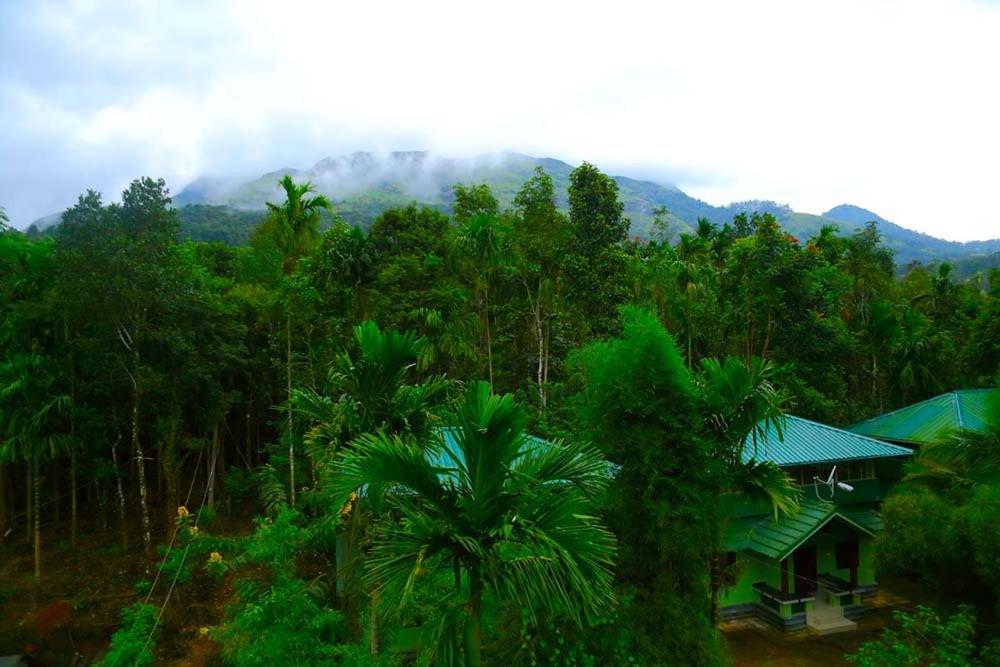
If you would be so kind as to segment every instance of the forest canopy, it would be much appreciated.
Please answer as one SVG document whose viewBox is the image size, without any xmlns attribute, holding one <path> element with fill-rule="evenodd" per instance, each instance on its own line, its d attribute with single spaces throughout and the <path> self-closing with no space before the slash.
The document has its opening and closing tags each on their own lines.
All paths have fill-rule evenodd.
<svg viewBox="0 0 1000 667">
<path fill-rule="evenodd" d="M 484 183 L 455 184 L 452 215 L 416 203 L 381 212 L 364 228 L 344 223 L 329 200 L 288 176 L 265 215 L 190 206 L 180 215 L 163 180 L 138 178 L 112 203 L 88 190 L 45 236 L 0 229 L 0 555 L 30 546 L 26 576 L 39 588 L 58 573 L 60 559 L 115 558 L 132 561 L 120 626 L 104 656 L 104 665 L 149 664 L 213 647 L 225 664 L 388 664 L 415 659 L 436 664 L 723 664 L 727 649 L 716 631 L 723 491 L 770 502 L 776 517 L 798 511 L 798 492 L 776 466 L 747 465 L 741 450 L 749 434 L 788 413 L 840 427 L 957 388 L 992 387 L 1000 370 L 1000 269 L 963 281 L 946 262 L 900 275 L 875 223 L 845 236 L 828 226 L 811 238 L 794 238 L 770 213 L 738 213 L 721 226 L 705 220 L 678 238 L 631 239 L 617 182 L 586 162 L 571 173 L 565 194 L 540 167 L 505 208 Z M 996 615 L 996 451 L 969 435 L 919 459 L 885 509 L 887 530 L 880 540 L 880 566 L 918 579 L 963 609 L 955 622 L 984 645 L 989 637 L 967 625 Z M 948 563 L 975 563 L 955 590 L 926 556 L 930 517 L 957 537 L 932 546 Z M 913 622 L 942 623 L 928 612 Z"/>
</svg>

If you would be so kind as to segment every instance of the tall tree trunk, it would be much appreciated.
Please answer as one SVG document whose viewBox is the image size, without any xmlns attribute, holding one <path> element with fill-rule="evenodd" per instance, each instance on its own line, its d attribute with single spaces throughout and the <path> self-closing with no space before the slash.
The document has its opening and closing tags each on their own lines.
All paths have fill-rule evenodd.
<svg viewBox="0 0 1000 667">
<path fill-rule="evenodd" d="M 41 555 L 40 534 L 40 510 L 41 480 L 39 472 L 39 457 L 35 455 L 32 463 L 34 480 L 33 480 L 34 528 L 34 576 L 36 584 L 40 583 L 40 559 Z"/>
<path fill-rule="evenodd" d="M 77 486 L 77 460 L 75 442 L 72 443 L 70 472 L 71 482 L 71 546 L 75 548 L 77 539 L 77 526 L 78 514 L 77 495 L 78 491 Z"/>
<path fill-rule="evenodd" d="M 488 377 L 491 389 L 494 383 L 493 374 L 492 344 L 491 335 L 489 297 L 489 289 L 487 285 L 484 289 L 483 303 L 487 354 L 488 366 Z"/>
<path fill-rule="evenodd" d="M 545 346 L 543 330 L 543 321 L 541 301 L 541 287 L 539 283 L 538 292 L 534 297 L 526 279 L 521 278 L 526 291 L 532 318 L 532 326 L 537 342 L 537 358 L 536 381 L 540 407 L 543 412 L 546 406 L 546 395 L 544 378 L 543 374 L 544 364 Z"/>
<path fill-rule="evenodd" d="M 371 596 L 369 610 L 370 650 L 371 656 L 377 656 L 379 652 L 378 608 L 380 601 L 379 596 L 377 592 L 373 592 Z"/>
<path fill-rule="evenodd" d="M 71 481 L 71 546 L 75 549 L 77 541 L 78 514 L 77 461 L 76 420 L 76 391 L 75 360 L 70 342 L 69 331 L 64 318 L 64 337 L 70 350 L 70 396 L 71 400 L 70 413 Z"/>
<path fill-rule="evenodd" d="M 216 470 L 219 452 L 219 427 L 217 421 L 213 427 L 211 453 L 210 451 L 207 484 L 208 507 L 215 509 L 215 492 Z"/>
<path fill-rule="evenodd" d="M 2 542 L 7 533 L 11 514 L 12 514 L 11 507 L 9 503 L 8 490 L 10 487 L 8 476 L 8 469 L 6 464 L 0 463 L 0 542 Z"/>
<path fill-rule="evenodd" d="M 52 483 L 53 500 L 49 502 L 53 505 L 54 517 L 54 522 L 59 523 L 61 519 L 61 505 L 60 498 L 61 496 L 59 483 L 60 479 L 59 474 L 59 466 L 55 464 L 51 465 L 53 485 Z"/>
<path fill-rule="evenodd" d="M 119 464 L 117 454 L 117 449 L 121 439 L 121 433 L 119 432 L 118 436 L 111 449 L 112 454 L 113 466 L 116 482 L 118 502 L 120 535 L 123 550 L 128 548 L 128 539 L 126 517 L 126 502 Z"/>
<path fill-rule="evenodd" d="M 33 511 L 33 498 L 32 494 L 34 477 L 33 465 L 29 461 L 26 466 L 25 505 L 26 510 L 25 537 L 26 543 L 30 544 L 32 539 Z"/>
<path fill-rule="evenodd" d="M 131 428 L 132 449 L 135 459 L 139 489 L 140 508 L 143 533 L 143 539 L 146 552 L 151 552 L 151 531 L 148 507 L 148 493 L 146 480 L 144 455 L 139 436 L 139 415 L 140 393 L 137 382 L 133 378 L 133 398 Z"/>
<path fill-rule="evenodd" d="M 467 605 L 468 617 L 465 630 L 465 661 L 466 667 L 478 667 L 482 664 L 481 651 L 482 636 L 481 619 L 482 587 L 483 588 L 481 576 L 477 570 L 471 569 L 469 573 L 470 593 Z"/>
<path fill-rule="evenodd" d="M 163 474 L 166 485 L 166 502 L 165 506 L 166 528 L 166 538 L 169 543 L 173 539 L 176 528 L 176 510 L 180 506 L 178 468 L 176 458 L 176 420 L 171 420 L 171 425 L 168 431 L 164 445 L 161 465 L 164 469 Z"/>
<path fill-rule="evenodd" d="M 291 322 L 290 303 L 286 308 L 286 362 L 287 380 L 288 420 L 286 433 L 288 438 L 289 448 L 290 499 L 290 504 L 293 509 L 296 504 L 295 459 L 294 439 L 292 429 L 292 421 L 293 417 L 292 408 L 292 365 Z"/>
</svg>

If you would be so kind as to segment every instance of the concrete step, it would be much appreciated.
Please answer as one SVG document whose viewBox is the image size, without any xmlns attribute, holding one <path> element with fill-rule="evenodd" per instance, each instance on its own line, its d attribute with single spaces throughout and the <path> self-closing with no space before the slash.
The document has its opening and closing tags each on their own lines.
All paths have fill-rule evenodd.
<svg viewBox="0 0 1000 667">
<path fill-rule="evenodd" d="M 832 609 L 830 610 L 823 610 L 820 614 L 810 613 L 807 617 L 807 626 L 813 630 L 816 634 L 825 635 L 856 630 L 858 624 L 844 617 L 841 609 Z M 828 613 L 834 611 L 838 613 Z"/>
</svg>

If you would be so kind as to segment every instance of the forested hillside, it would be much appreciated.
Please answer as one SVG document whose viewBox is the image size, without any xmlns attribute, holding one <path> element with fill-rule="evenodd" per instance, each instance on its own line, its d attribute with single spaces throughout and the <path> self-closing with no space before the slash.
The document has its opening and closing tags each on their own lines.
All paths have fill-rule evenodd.
<svg viewBox="0 0 1000 667">
<path fill-rule="evenodd" d="M 822 218 L 794 227 L 797 213 L 744 205 L 721 210 L 654 184 L 609 177 L 593 166 L 513 156 L 499 177 L 495 165 L 435 164 L 423 191 L 401 189 L 361 155 L 262 178 L 233 190 L 207 181 L 173 199 L 163 180 L 138 178 L 110 205 L 101 193 L 84 192 L 49 235 L 0 232 L 0 655 L 28 650 L 56 665 L 100 655 L 104 665 L 223 664 L 722 665 L 729 659 L 712 603 L 722 580 L 722 496 L 788 509 L 797 507 L 799 489 L 775 464 L 743 457 L 744 444 L 788 413 L 840 427 L 955 388 L 993 387 L 1000 369 L 1000 269 L 975 282 L 959 280 L 948 265 L 898 274 L 885 222 L 835 230 Z M 960 547 L 926 539 L 927 524 L 892 523 L 885 567 L 912 577 L 932 601 L 979 619 L 963 655 L 986 661 L 995 647 L 999 525 L 972 512 L 995 501 L 996 447 L 938 461 L 934 483 L 913 497 L 911 507 L 936 510 Z M 657 206 L 669 208 L 668 233 L 636 239 L 631 223 L 650 224 Z M 930 563 L 939 551 L 954 559 L 964 585 L 953 588 Z M 324 178 L 345 172 L 364 176 L 351 198 Z M 399 159 L 398 170 L 424 169 L 422 153 Z M 945 515 L 942 498 L 961 498 L 967 513 Z"/>
<path fill-rule="evenodd" d="M 367 229 L 373 219 L 390 208 L 416 203 L 452 215 L 454 203 L 454 183 L 487 183 L 502 206 L 510 206 L 522 183 L 531 177 L 534 169 L 541 166 L 552 177 L 558 206 L 564 213 L 568 207 L 567 193 L 572 166 L 560 160 L 508 153 L 461 160 L 440 157 L 426 152 L 399 152 L 388 154 L 359 153 L 322 160 L 309 169 L 283 169 L 246 181 L 205 177 L 188 185 L 174 198 L 181 217 L 183 235 L 196 240 L 218 240 L 243 244 L 264 213 L 266 202 L 279 195 L 275 183 L 284 174 L 312 182 L 319 192 L 329 197 L 339 217 L 349 224 Z M 840 205 L 820 215 L 797 212 L 773 201 L 757 200 L 714 206 L 690 196 L 677 188 L 626 176 L 614 176 L 629 224 L 629 235 L 677 239 L 681 233 L 693 231 L 701 218 L 721 227 L 738 213 L 771 213 L 791 235 L 804 239 L 818 234 L 824 225 L 835 225 L 846 235 L 875 220 L 885 245 L 895 252 L 897 264 L 967 261 L 968 266 L 997 267 L 996 253 L 1000 252 L 1000 239 L 965 243 L 947 241 L 901 227 L 872 212 L 852 205 Z M 58 216 L 49 216 L 35 223 L 40 230 L 58 222 Z"/>
</svg>

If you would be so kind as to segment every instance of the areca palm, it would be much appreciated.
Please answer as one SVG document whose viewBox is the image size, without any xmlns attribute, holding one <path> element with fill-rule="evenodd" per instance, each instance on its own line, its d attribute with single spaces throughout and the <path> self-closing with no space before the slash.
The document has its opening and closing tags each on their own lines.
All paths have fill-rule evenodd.
<svg viewBox="0 0 1000 667">
<path fill-rule="evenodd" d="M 419 379 L 415 375 L 419 356 L 426 343 L 425 339 L 410 332 L 382 331 L 374 322 L 366 321 L 354 329 L 356 352 L 344 351 L 338 354 L 330 369 L 324 390 L 302 389 L 294 392 L 292 404 L 294 411 L 312 423 L 305 437 L 307 443 L 318 455 L 334 453 L 338 448 L 365 433 L 380 431 L 399 434 L 406 433 L 423 434 L 427 429 L 431 408 L 442 401 L 448 385 L 443 377 Z"/>
<path fill-rule="evenodd" d="M 478 213 L 465 221 L 459 229 L 456 242 L 468 263 L 472 281 L 480 303 L 480 316 L 484 332 L 489 382 L 493 383 L 492 337 L 490 319 L 490 291 L 497 269 L 501 267 L 506 254 L 507 228 L 499 217 L 490 213 Z"/>
<path fill-rule="evenodd" d="M 614 538 L 594 515 L 593 500 L 607 488 L 607 464 L 595 449 L 580 443 L 554 443 L 547 447 L 525 434 L 526 416 L 510 395 L 493 395 L 487 382 L 472 384 L 458 412 L 451 438 L 415 442 L 384 434 L 368 434 L 339 458 L 334 466 L 339 497 L 363 489 L 384 488 L 387 502 L 399 513 L 400 521 L 386 523 L 376 537 L 367 578 L 384 597 L 405 605 L 417 582 L 439 571 L 454 572 L 455 590 L 465 612 L 464 657 L 466 665 L 481 665 L 483 593 L 489 589 L 499 601 L 521 605 L 530 615 L 547 606 L 570 614 L 579 620 L 612 604 L 612 566 L 616 550 Z M 458 651 L 446 652 L 454 659 Z"/>
<path fill-rule="evenodd" d="M 721 579 L 719 552 L 721 548 L 726 512 L 721 504 L 740 498 L 769 503 L 776 520 L 798 513 L 801 490 L 774 462 L 757 459 L 759 441 L 772 432 L 783 438 L 785 396 L 773 386 L 774 366 L 755 356 L 747 362 L 728 356 L 724 361 L 709 359 L 703 360 L 699 380 L 709 428 L 714 433 L 714 459 L 721 464 L 719 494 L 719 504 L 716 508 L 715 530 L 716 552 L 713 556 L 711 579 L 713 617 L 716 608 Z"/>
<path fill-rule="evenodd" d="M 51 377 L 46 368 L 46 357 L 33 353 L 14 356 L 0 363 L 0 462 L 25 461 L 30 467 L 32 481 L 34 572 L 36 581 L 40 580 L 40 495 L 41 491 L 40 468 L 41 459 L 54 456 L 68 445 L 69 436 L 60 427 L 60 418 L 69 408 L 70 398 L 53 392 Z"/>
<path fill-rule="evenodd" d="M 332 203 L 324 195 L 306 196 L 315 191 L 309 181 L 298 185 L 287 173 L 278 184 L 285 191 L 286 199 L 282 204 L 267 203 L 268 217 L 263 226 L 263 230 L 273 241 L 283 258 L 283 268 L 286 275 L 291 275 L 300 258 L 314 249 L 319 239 L 319 227 L 322 211 L 332 212 Z M 291 299 L 286 300 L 286 360 L 288 411 L 288 425 L 291 430 L 292 416 L 292 360 Z M 289 429 L 287 433 L 289 448 L 290 501 L 293 508 L 296 501 L 295 463 L 294 437 Z"/>
<path fill-rule="evenodd" d="M 356 351 L 339 353 L 331 367 L 324 390 L 301 389 L 295 392 L 291 403 L 296 412 L 311 423 L 304 440 L 325 479 L 330 477 L 328 465 L 342 446 L 364 446 L 355 440 L 364 434 L 377 433 L 425 437 L 432 419 L 432 409 L 443 401 L 448 385 L 443 377 L 421 378 L 417 377 L 417 362 L 427 340 L 410 332 L 381 331 L 375 323 L 367 321 L 355 328 Z M 360 595 L 353 573 L 358 537 L 366 531 L 366 523 L 356 519 L 348 532 L 344 555 L 347 568 L 345 575 L 348 585 L 348 620 L 354 624 Z M 372 603 L 371 639 L 373 650 L 377 650 L 376 605 Z"/>
</svg>

